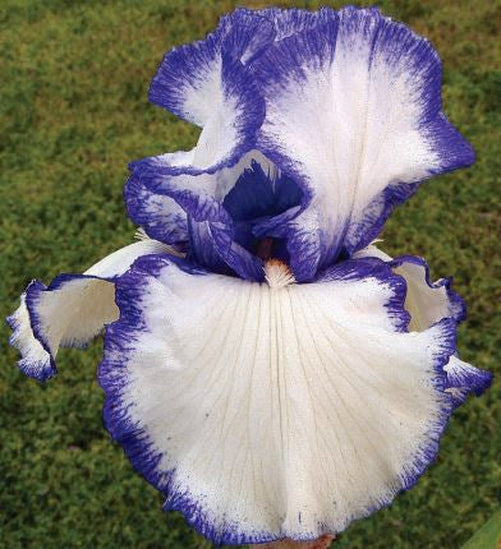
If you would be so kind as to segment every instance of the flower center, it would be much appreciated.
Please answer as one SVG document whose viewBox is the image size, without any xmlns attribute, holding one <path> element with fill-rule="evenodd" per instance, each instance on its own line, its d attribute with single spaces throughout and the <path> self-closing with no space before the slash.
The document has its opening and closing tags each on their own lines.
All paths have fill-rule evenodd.
<svg viewBox="0 0 501 549">
<path fill-rule="evenodd" d="M 293 274 L 288 266 L 282 261 L 275 259 L 270 259 L 266 261 L 264 269 L 265 274 L 265 278 L 270 288 L 275 289 L 282 288 L 290 284 L 294 284 L 296 282 Z"/>
</svg>

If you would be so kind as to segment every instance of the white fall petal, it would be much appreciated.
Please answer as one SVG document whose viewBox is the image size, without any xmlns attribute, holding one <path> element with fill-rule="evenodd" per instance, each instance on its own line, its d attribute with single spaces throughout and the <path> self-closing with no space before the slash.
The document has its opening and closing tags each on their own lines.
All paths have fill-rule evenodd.
<svg viewBox="0 0 501 549">
<path fill-rule="evenodd" d="M 156 241 L 147 239 L 127 246 L 109 255 L 91 267 L 81 275 L 60 275 L 47 287 L 37 281 L 33 281 L 22 296 L 20 306 L 7 320 L 13 329 L 10 343 L 20 350 L 22 357 L 19 363 L 20 368 L 29 376 L 43 381 L 56 374 L 55 358 L 60 346 L 83 346 L 101 331 L 105 324 L 115 321 L 118 317 L 119 312 L 114 300 L 115 290 L 113 279 L 124 273 L 139 256 L 155 253 L 172 252 L 172 248 Z"/>
<path fill-rule="evenodd" d="M 213 274 L 189 274 L 165 259 L 152 276 L 139 261 L 117 284 L 117 301 L 123 311 L 119 321 L 108 327 L 100 380 L 107 396 L 105 415 L 110 432 L 123 446 L 137 468 L 167 496 L 166 507 L 179 510 L 208 538 L 227 543 L 256 543 L 279 538 L 314 539 L 326 532 L 340 532 L 354 518 L 361 517 L 390 502 L 398 491 L 411 485 L 433 459 L 451 402 L 441 388 L 443 366 L 453 348 L 454 324 L 448 320 L 420 333 L 404 333 L 397 294 L 401 289 L 369 272 L 362 278 L 333 274 L 324 280 L 313 284 L 294 284 L 288 274 L 266 273 L 271 286 Z"/>
<path fill-rule="evenodd" d="M 405 302 L 405 307 L 410 315 L 409 330 L 420 332 L 427 329 L 435 323 L 445 318 L 454 318 L 458 323 L 464 319 L 465 311 L 463 302 L 449 287 L 449 283 L 442 279 L 435 282 L 430 282 L 427 267 L 424 261 L 415 257 L 405 257 L 394 259 L 374 245 L 369 246 L 355 254 L 356 258 L 376 257 L 391 264 L 394 272 L 405 279 L 407 290 Z M 448 387 L 446 391 L 454 398 L 456 404 L 461 404 L 472 391 L 479 396 L 492 382 L 492 376 L 489 372 L 481 370 L 460 359 L 454 353 L 444 367 L 447 376 Z"/>
<path fill-rule="evenodd" d="M 410 313 L 409 330 L 414 331 L 421 331 L 425 330 L 443 318 L 455 316 L 456 308 L 449 297 L 446 285 L 442 284 L 440 280 L 434 283 L 427 282 L 427 273 L 424 261 L 419 263 L 403 260 L 393 267 L 394 272 L 404 278 L 407 286 L 405 305 L 406 310 Z M 371 245 L 354 254 L 355 258 L 375 257 L 389 263 L 394 262 L 393 258 L 374 245 Z"/>
</svg>

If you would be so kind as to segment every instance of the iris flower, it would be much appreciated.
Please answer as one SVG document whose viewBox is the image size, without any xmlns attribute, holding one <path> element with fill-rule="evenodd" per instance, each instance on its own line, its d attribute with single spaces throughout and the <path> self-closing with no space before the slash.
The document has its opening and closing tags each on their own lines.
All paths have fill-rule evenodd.
<svg viewBox="0 0 501 549">
<path fill-rule="evenodd" d="M 462 361 L 456 354 L 456 328 L 466 315 L 463 303 L 446 278 L 432 283 L 426 261 L 415 256 L 390 257 L 372 244 L 394 207 L 411 196 L 424 179 L 472 164 L 474 152 L 441 111 L 441 61 L 429 42 L 373 8 L 338 10 L 238 10 L 222 18 L 216 30 L 201 41 L 173 49 L 162 61 L 151 85 L 149 99 L 202 129 L 195 148 L 131 162 L 125 194 L 129 215 L 142 229 L 143 239 L 112 254 L 82 274 L 61 274 L 48 286 L 33 280 L 21 298 L 20 308 L 11 316 L 12 342 L 23 354 L 18 366 L 29 376 L 44 381 L 56 373 L 55 359 L 59 346 L 84 345 L 105 327 L 105 349 L 97 376 L 105 393 L 104 424 L 140 473 L 165 495 L 165 508 L 181 511 L 189 523 L 214 543 L 262 543 L 280 539 L 309 540 L 345 529 L 349 523 L 389 504 L 399 491 L 412 487 L 436 456 L 440 438 L 454 409 L 472 392 L 479 394 L 489 385 L 492 376 Z"/>
</svg>

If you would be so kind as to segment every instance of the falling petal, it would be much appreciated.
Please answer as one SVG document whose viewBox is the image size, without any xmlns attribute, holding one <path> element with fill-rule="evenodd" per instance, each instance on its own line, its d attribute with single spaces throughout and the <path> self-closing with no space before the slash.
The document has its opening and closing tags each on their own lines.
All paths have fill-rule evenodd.
<svg viewBox="0 0 501 549">
<path fill-rule="evenodd" d="M 451 289 L 452 280 L 448 278 L 441 279 L 435 282 L 431 280 L 430 271 L 426 262 L 421 258 L 413 256 L 402 256 L 394 260 L 375 246 L 371 245 L 355 254 L 356 258 L 371 257 L 376 257 L 389 263 L 395 273 L 403 277 L 406 281 L 407 291 L 405 302 L 405 308 L 410 314 L 409 329 L 420 332 L 427 329 L 435 323 L 447 318 L 451 318 L 458 323 L 463 321 L 466 316 L 466 307 L 460 296 Z M 461 360 L 454 354 L 444 368 L 447 375 L 446 382 L 446 391 L 451 394 L 456 405 L 462 404 L 470 393 L 480 396 L 490 385 L 493 377 L 491 373 L 477 368 Z"/>
<path fill-rule="evenodd" d="M 453 397 L 455 405 L 458 406 L 464 403 L 469 394 L 473 392 L 477 396 L 479 396 L 492 385 L 493 376 L 490 372 L 476 368 L 468 363 L 461 360 L 456 356 L 451 356 L 450 361 L 443 367 L 447 375 L 447 386 L 446 391 Z"/>
<path fill-rule="evenodd" d="M 20 351 L 22 356 L 18 365 L 25 374 L 43 382 L 57 374 L 55 359 L 59 346 L 84 346 L 102 330 L 105 325 L 118 319 L 118 309 L 115 303 L 115 288 L 114 281 L 116 277 L 124 273 L 138 257 L 147 254 L 173 251 L 163 244 L 152 240 L 143 240 L 121 249 L 109 255 L 82 274 L 62 274 L 56 277 L 48 287 L 37 280 L 32 281 L 21 298 L 21 305 L 7 320 L 13 332 L 9 342 Z"/>
<path fill-rule="evenodd" d="M 404 310 L 405 282 L 378 258 L 347 261 L 327 270 L 315 284 L 297 284 L 285 265 L 275 262 L 266 265 L 267 283 L 256 283 L 196 270 L 185 261 L 151 256 L 141 259 L 117 283 L 117 302 L 121 313 L 119 321 L 108 326 L 99 378 L 106 395 L 105 416 L 108 430 L 122 445 L 136 468 L 166 496 L 166 508 L 179 510 L 204 535 L 216 543 L 243 544 L 283 539 L 308 540 L 343 530 L 354 518 L 362 517 L 391 502 L 396 494 L 416 481 L 436 455 L 439 440 L 453 404 L 445 389 L 444 365 L 455 348 L 455 322 L 448 318 L 419 333 L 407 333 L 409 314 Z"/>
</svg>

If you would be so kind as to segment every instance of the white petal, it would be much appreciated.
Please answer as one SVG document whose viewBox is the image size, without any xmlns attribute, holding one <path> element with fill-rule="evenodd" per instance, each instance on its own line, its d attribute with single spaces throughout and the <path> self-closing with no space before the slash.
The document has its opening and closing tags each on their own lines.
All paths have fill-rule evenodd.
<svg viewBox="0 0 501 549">
<path fill-rule="evenodd" d="M 449 279 L 442 279 L 435 282 L 431 281 L 428 267 L 423 259 L 412 256 L 404 256 L 394 260 L 375 246 L 371 245 L 355 254 L 356 258 L 376 257 L 390 264 L 394 272 L 405 279 L 407 288 L 405 307 L 410 314 L 409 329 L 416 331 L 423 331 L 442 319 L 447 318 L 453 318 L 458 323 L 465 319 L 465 306 L 463 301 L 451 288 L 451 283 Z M 481 370 L 461 360 L 456 356 L 451 356 L 449 362 L 443 367 L 447 375 L 446 390 L 454 399 L 456 405 L 462 404 L 470 393 L 480 396 L 490 385 L 492 381 L 492 374 L 487 371 Z"/>
<path fill-rule="evenodd" d="M 459 322 L 464 319 L 465 311 L 465 306 L 461 298 L 451 288 L 451 279 L 440 279 L 434 282 L 431 281 L 429 268 L 424 259 L 414 256 L 404 256 L 394 259 L 374 245 L 370 245 L 354 254 L 354 258 L 360 258 L 376 257 L 390 264 L 394 272 L 404 278 L 407 286 L 405 305 L 406 310 L 411 314 L 409 329 L 413 331 L 422 331 L 444 318 L 451 317 Z"/>
<path fill-rule="evenodd" d="M 170 247 L 149 239 L 127 246 L 111 254 L 91 267 L 82 275 L 58 275 L 47 288 L 39 281 L 32 281 L 21 298 L 21 305 L 8 320 L 13 332 L 9 342 L 20 350 L 22 357 L 18 364 L 21 370 L 28 375 L 42 381 L 51 377 L 56 373 L 55 358 L 60 346 L 83 346 L 102 330 L 105 324 L 112 322 L 118 318 L 118 309 L 114 301 L 115 289 L 113 279 L 124 273 L 140 255 L 172 251 Z"/>
<path fill-rule="evenodd" d="M 12 331 L 9 343 L 20 351 L 22 357 L 18 362 L 19 368 L 27 375 L 41 381 L 46 380 L 54 374 L 55 369 L 52 363 L 50 354 L 44 348 L 40 342 L 35 337 L 32 330 L 28 310 L 26 306 L 26 297 L 24 293 L 20 296 L 20 305 L 16 311 L 6 319 Z"/>
<path fill-rule="evenodd" d="M 394 267 L 394 272 L 404 277 L 407 283 L 407 293 L 405 306 L 411 315 L 411 321 L 408 329 L 415 331 L 421 331 L 426 329 L 443 318 L 451 316 L 451 311 L 450 300 L 447 287 L 438 283 L 432 284 L 427 283 L 426 268 L 424 264 L 403 261 L 399 266 Z"/>
<path fill-rule="evenodd" d="M 382 16 L 375 8 L 359 9 L 350 7 L 336 12 L 326 9 L 318 13 L 318 27 L 294 35 L 269 48 L 257 62 L 262 93 L 266 98 L 266 117 L 261 129 L 259 148 L 284 171 L 302 183 L 319 220 L 318 229 L 322 230 L 322 246 L 316 250 L 319 267 L 328 265 L 344 247 L 351 252 L 368 243 L 380 230 L 394 204 L 408 198 L 416 183 L 433 174 L 467 165 L 473 161 L 471 149 L 455 132 L 440 111 L 440 65 L 438 56 L 429 43 L 402 25 Z M 301 273 L 301 279 L 311 280 L 313 273 Z M 312 248 L 316 245 L 305 240 L 305 246 Z"/>
<path fill-rule="evenodd" d="M 421 333 L 402 333 L 403 300 L 400 276 L 384 279 L 385 268 L 374 266 L 361 278 L 355 273 L 331 272 L 324 281 L 311 284 L 258 284 L 213 274 L 190 275 L 171 263 L 145 258 L 118 282 L 117 301 L 123 313 L 119 321 L 108 327 L 100 380 L 107 396 L 105 411 L 109 431 L 122 443 L 136 467 L 167 496 L 167 507 L 181 510 L 202 533 L 214 541 L 235 544 L 261 542 L 286 536 L 296 539 L 314 539 L 325 531 L 336 532 L 345 528 L 350 521 L 390 502 L 398 491 L 412 484 L 434 457 L 438 440 L 447 418 L 450 400 L 441 387 L 444 377 L 442 367 L 454 347 L 454 323 L 447 321 Z"/>
<path fill-rule="evenodd" d="M 383 241 L 381 240 L 377 240 L 372 243 L 366 247 L 354 253 L 353 256 L 355 258 L 376 257 L 386 262 L 390 262 L 394 259 L 389 255 L 384 252 L 379 248 L 375 244 Z"/>
<path fill-rule="evenodd" d="M 150 239 L 145 239 L 126 246 L 110 254 L 92 266 L 83 273 L 86 275 L 112 279 L 125 273 L 137 258 L 144 255 L 153 254 L 169 253 L 175 255 L 179 254 L 171 247 L 158 241 Z"/>
<path fill-rule="evenodd" d="M 249 62 L 265 48 L 274 38 L 275 34 L 272 24 L 263 17 L 256 17 L 255 12 L 243 9 L 239 9 L 222 18 L 217 29 L 203 40 L 175 48 L 165 55 L 152 82 L 149 92 L 149 100 L 170 110 L 185 119 L 203 127 L 222 103 L 231 98 L 235 98 L 233 85 L 238 77 L 234 74 L 225 72 L 225 66 L 232 60 L 237 61 L 239 65 Z"/>
<path fill-rule="evenodd" d="M 175 84 L 177 74 L 180 70 L 175 68 L 179 55 L 184 56 L 191 50 L 197 50 L 197 46 L 188 46 L 175 50 L 167 55 L 152 83 L 151 91 L 157 100 L 167 99 L 166 105 L 174 106 L 176 111 L 203 127 L 196 146 L 191 151 L 180 151 L 134 161 L 130 166 L 138 177 L 151 170 L 169 179 L 177 176 L 213 174 L 221 169 L 233 166 L 248 152 L 254 147 L 256 134 L 264 116 L 264 103 L 252 78 L 239 61 L 221 52 L 218 46 L 211 51 L 212 61 L 207 65 L 202 62 L 203 68 L 184 81 L 185 86 L 180 87 Z M 176 59 L 174 66 L 169 62 Z M 164 92 L 168 95 L 162 98 Z"/>
</svg>

